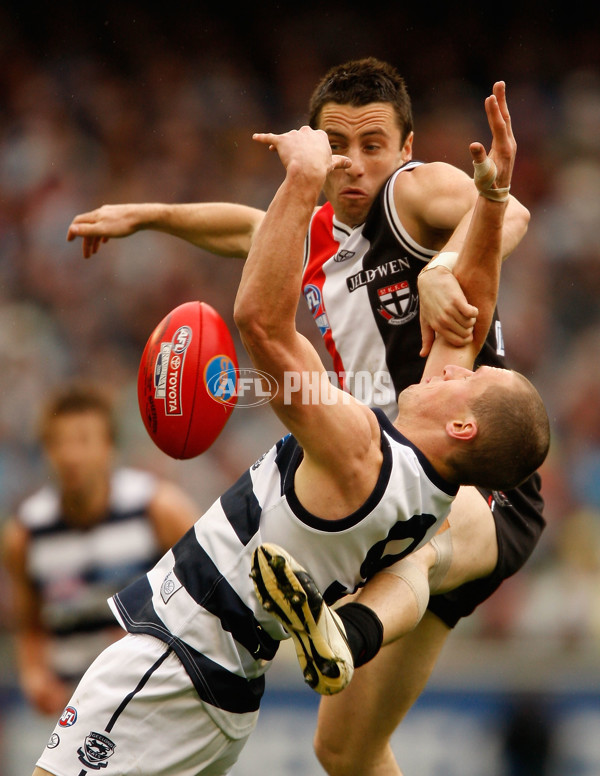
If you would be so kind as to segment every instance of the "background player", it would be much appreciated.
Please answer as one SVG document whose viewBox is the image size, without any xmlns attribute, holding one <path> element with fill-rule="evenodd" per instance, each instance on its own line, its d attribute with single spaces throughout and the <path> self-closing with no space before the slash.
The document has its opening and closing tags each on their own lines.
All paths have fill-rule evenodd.
<svg viewBox="0 0 600 776">
<path fill-rule="evenodd" d="M 49 397 L 40 415 L 40 438 L 53 480 L 27 498 L 5 524 L 2 543 L 3 557 L 12 584 L 15 648 L 21 689 L 30 705 L 42 714 L 55 716 L 63 710 L 77 682 L 94 658 L 120 635 L 105 599 L 147 570 L 192 525 L 198 513 L 194 504 L 176 485 L 141 470 L 115 465 L 117 435 L 111 402 L 99 388 L 86 384 L 66 384 Z"/>
</svg>

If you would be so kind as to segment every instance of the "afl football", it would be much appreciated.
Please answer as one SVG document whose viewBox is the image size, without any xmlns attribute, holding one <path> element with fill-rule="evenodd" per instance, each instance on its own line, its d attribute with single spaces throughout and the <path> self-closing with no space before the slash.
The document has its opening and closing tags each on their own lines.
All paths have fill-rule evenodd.
<svg viewBox="0 0 600 776">
<path fill-rule="evenodd" d="M 236 387 L 238 366 L 234 344 L 228 327 L 218 312 L 205 302 L 191 301 L 176 307 L 159 323 L 148 340 L 142 355 L 138 373 L 138 402 L 144 425 L 155 444 L 166 454 L 177 459 L 190 459 L 207 450 L 221 433 L 234 408 L 237 398 Z"/>
</svg>

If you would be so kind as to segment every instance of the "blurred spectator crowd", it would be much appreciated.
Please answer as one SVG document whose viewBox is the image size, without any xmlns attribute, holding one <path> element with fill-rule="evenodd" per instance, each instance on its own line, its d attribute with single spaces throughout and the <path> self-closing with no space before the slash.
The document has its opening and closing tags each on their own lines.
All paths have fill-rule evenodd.
<svg viewBox="0 0 600 776">
<path fill-rule="evenodd" d="M 68 4 L 41 10 L 27 24 L 15 9 L 1 12 L 0 75 L 0 520 L 45 477 L 36 438 L 36 413 L 48 389 L 77 374 L 108 385 L 118 403 L 122 429 L 121 449 L 128 463 L 146 466 L 179 481 L 205 507 L 281 433 L 268 408 L 238 411 L 212 449 L 195 462 L 174 462 L 154 449 L 138 417 L 136 390 L 137 366 L 145 341 L 158 321 L 174 306 L 195 297 L 211 303 L 229 321 L 241 263 L 205 254 L 180 240 L 147 231 L 103 246 L 93 259 L 83 260 L 80 243 L 66 243 L 67 227 L 75 215 L 106 203 L 149 201 L 173 202 L 226 200 L 266 207 L 282 176 L 276 159 L 250 139 L 253 131 L 281 131 L 301 124 L 313 84 L 329 65 L 358 56 L 375 55 L 393 62 L 404 73 L 414 102 L 416 159 L 447 161 L 468 170 L 468 142 L 489 137 L 481 104 L 494 79 L 505 78 L 519 152 L 512 191 L 533 213 L 529 233 L 504 268 L 499 306 L 510 364 L 531 377 L 546 400 L 553 426 L 552 452 L 543 470 L 548 529 L 530 564 L 473 618 L 473 633 L 487 636 L 542 635 L 569 644 L 600 639 L 600 42 L 593 24 L 573 28 L 547 16 L 536 26 L 504 20 L 499 34 L 493 19 L 463 19 L 453 27 L 451 16 L 417 24 L 385 21 L 386 5 L 376 19 L 365 19 L 352 9 L 319 11 L 305 3 L 303 11 L 269 17 L 268 6 L 230 18 L 201 6 L 176 19 L 176 6 L 164 19 L 126 3 L 87 8 Z M 315 341 L 316 327 L 298 311 L 304 332 Z M 492 40 L 480 40 L 486 23 L 491 23 Z"/>
</svg>

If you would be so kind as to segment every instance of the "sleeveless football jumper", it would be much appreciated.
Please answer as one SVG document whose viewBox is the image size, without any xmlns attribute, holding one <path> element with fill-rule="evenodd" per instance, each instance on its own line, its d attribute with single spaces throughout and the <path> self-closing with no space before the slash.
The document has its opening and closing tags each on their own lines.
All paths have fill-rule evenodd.
<svg viewBox="0 0 600 776">
<path fill-rule="evenodd" d="M 263 541 L 287 546 L 296 559 L 312 576 L 329 604 L 362 586 L 373 574 L 416 549 L 433 536 L 445 518 L 458 489 L 439 476 L 421 452 L 397 431 L 381 411 L 375 411 L 381 428 L 382 467 L 374 490 L 359 509 L 341 520 L 329 521 L 310 514 L 300 504 L 294 492 L 294 474 L 302 459 L 302 449 L 291 434 L 282 439 L 251 467 L 209 509 L 148 574 L 118 594 L 109 603 L 126 631 L 152 635 L 168 644 L 181 660 L 200 696 L 218 723 L 218 709 L 239 714 L 257 710 L 264 688 L 264 674 L 281 640 L 289 636 L 282 627 L 257 601 L 250 575 L 252 553 Z"/>
</svg>

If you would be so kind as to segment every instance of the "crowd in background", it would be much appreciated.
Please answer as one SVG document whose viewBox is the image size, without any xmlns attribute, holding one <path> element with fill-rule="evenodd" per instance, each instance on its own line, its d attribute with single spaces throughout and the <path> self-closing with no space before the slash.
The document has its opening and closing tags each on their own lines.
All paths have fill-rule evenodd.
<svg viewBox="0 0 600 776">
<path fill-rule="evenodd" d="M 278 160 L 250 139 L 253 131 L 281 131 L 302 125 L 312 86 L 330 65 L 369 54 L 391 61 L 406 77 L 415 115 L 415 159 L 446 161 L 469 170 L 468 142 L 489 138 L 482 103 L 494 80 L 504 78 L 519 149 L 512 191 L 532 212 L 529 234 L 503 268 L 499 307 L 510 364 L 535 382 L 548 405 L 553 434 L 551 453 L 542 471 L 548 528 L 532 560 L 470 621 L 471 635 L 502 638 L 525 634 L 557 639 L 568 645 L 600 640 L 600 35 L 592 20 L 570 18 L 541 4 L 533 25 L 523 11 L 512 20 L 444 14 L 411 22 L 384 4 L 366 19 L 364 9 L 304 4 L 302 12 L 244 7 L 234 14 L 198 6 L 179 13 L 176 4 L 161 16 L 125 3 L 86 8 L 68 3 L 38 10 L 33 18 L 8 5 L 0 20 L 0 521 L 46 477 L 36 437 L 36 413 L 49 388 L 72 376 L 86 376 L 110 388 L 120 412 L 122 458 L 178 480 L 206 508 L 282 431 L 268 408 L 238 409 L 213 448 L 195 461 L 174 462 L 158 451 L 147 436 L 137 410 L 136 378 L 140 354 L 153 327 L 174 305 L 199 297 L 218 309 L 234 330 L 231 311 L 242 263 L 211 256 L 177 239 L 148 231 L 110 242 L 91 260 L 81 258 L 81 244 L 65 242 L 72 217 L 105 203 L 147 201 L 174 202 L 227 200 L 266 208 L 282 176 Z M 317 329 L 301 307 L 298 316 L 302 331 L 317 344 Z M 1 600 L 0 631 L 9 617 L 5 600 Z"/>
</svg>

